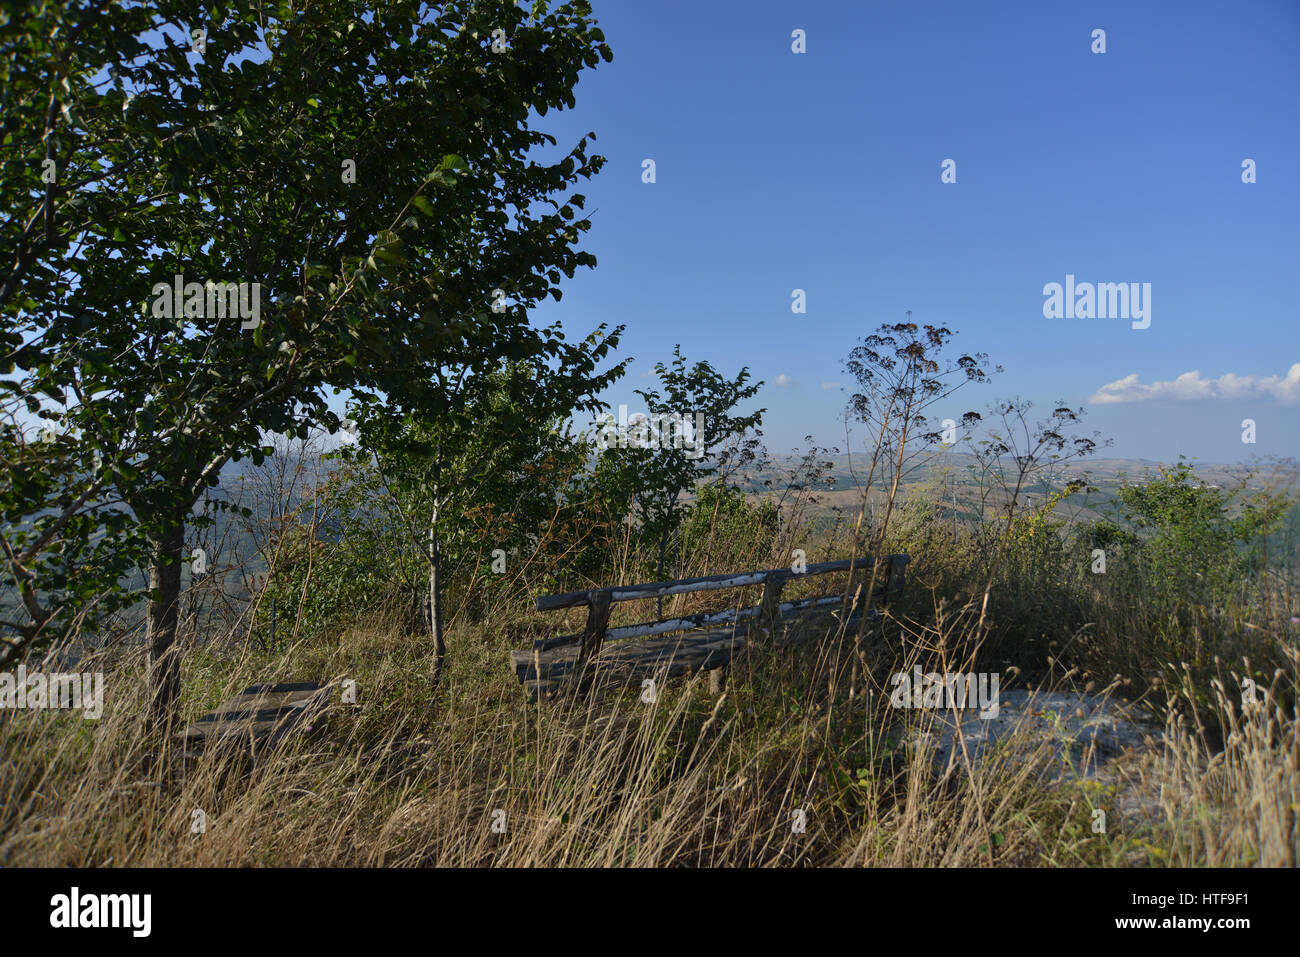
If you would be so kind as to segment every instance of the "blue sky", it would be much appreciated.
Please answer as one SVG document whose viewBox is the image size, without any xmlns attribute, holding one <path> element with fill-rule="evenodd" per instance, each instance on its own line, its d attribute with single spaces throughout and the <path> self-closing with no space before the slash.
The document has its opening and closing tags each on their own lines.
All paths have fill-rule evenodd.
<svg viewBox="0 0 1300 957">
<path fill-rule="evenodd" d="M 561 320 L 575 336 L 603 321 L 628 326 L 620 353 L 635 356 L 631 372 L 605 399 L 637 410 L 645 373 L 679 341 L 687 358 L 708 360 L 729 374 L 746 365 L 767 384 L 760 396 L 769 448 L 787 451 L 811 432 L 820 444 L 843 444 L 843 359 L 859 337 L 905 316 L 958 330 L 957 346 L 986 352 L 1006 370 L 991 386 L 969 387 L 945 414 L 981 408 L 995 397 L 1021 395 L 1042 406 L 1059 398 L 1088 407 L 1088 424 L 1115 440 L 1110 455 L 1226 462 L 1299 450 L 1300 359 L 1300 1 L 1262 0 L 1248 4 L 1092 2 L 786 2 L 594 0 L 615 60 L 583 76 L 575 109 L 537 121 L 567 148 L 590 128 L 609 164 L 584 190 L 595 213 L 585 244 L 600 264 L 565 283 L 563 301 L 536 310 L 538 321 Z M 1078 281 L 1151 283 L 1151 327 L 1137 331 L 1124 319 L 1045 319 L 1043 286 L 1069 274 Z M 1241 443 L 1243 418 L 1256 420 L 1256 444 Z M 791 313 L 791 293 L 807 293 L 807 314 Z M 793 30 L 806 30 L 807 53 L 791 52 Z M 956 184 L 939 180 L 944 159 L 956 161 Z M 640 179 L 645 158 L 655 159 L 657 183 Z M 1257 164 L 1257 183 L 1241 182 L 1246 157 Z M 1097 28 L 1105 29 L 1106 53 L 1091 52 Z"/>
</svg>

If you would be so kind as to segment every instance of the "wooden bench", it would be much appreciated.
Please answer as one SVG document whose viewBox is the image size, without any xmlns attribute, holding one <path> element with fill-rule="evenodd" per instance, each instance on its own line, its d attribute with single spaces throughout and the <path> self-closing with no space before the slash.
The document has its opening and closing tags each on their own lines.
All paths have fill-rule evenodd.
<svg viewBox="0 0 1300 957">
<path fill-rule="evenodd" d="M 313 722 L 322 718 L 329 701 L 330 686 L 315 682 L 294 682 L 251 686 L 193 722 L 181 733 L 187 750 L 208 749 L 218 745 L 233 745 L 254 750 L 273 746 L 293 731 L 307 729 Z"/>
<path fill-rule="evenodd" d="M 512 666 L 530 697 L 550 697 L 567 687 L 590 688 L 592 682 L 638 684 L 646 678 L 671 678 L 704 670 L 713 672 L 711 685 L 719 689 L 724 669 L 750 638 L 778 645 L 802 639 L 808 630 L 796 627 L 843 604 L 844 593 L 782 602 L 781 592 L 788 581 L 844 570 L 853 574 L 872 570 L 874 557 L 812 564 L 799 573 L 785 568 L 580 591 L 537 598 L 538 612 L 588 606 L 587 621 L 582 633 L 535 640 L 532 648 L 510 652 Z M 608 628 L 611 606 L 617 602 L 755 585 L 764 586 L 760 604 L 750 607 L 697 614 Z M 875 618 L 880 612 L 870 607 L 874 601 L 885 607 L 902 594 L 909 555 L 886 555 L 870 601 L 859 601 L 853 608 L 847 627 L 856 627 L 863 613 Z"/>
</svg>

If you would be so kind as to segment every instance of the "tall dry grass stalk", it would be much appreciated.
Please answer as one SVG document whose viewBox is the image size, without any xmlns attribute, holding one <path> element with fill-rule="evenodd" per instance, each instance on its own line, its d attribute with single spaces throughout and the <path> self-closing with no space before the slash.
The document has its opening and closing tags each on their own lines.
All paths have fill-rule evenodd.
<svg viewBox="0 0 1300 957">
<path fill-rule="evenodd" d="M 1243 713 L 1225 690 L 1219 700 L 1229 732 L 1221 749 L 1184 709 L 1169 707 L 1164 741 L 1105 778 L 1061 777 L 1057 743 L 1029 737 L 945 776 L 934 773 L 925 752 L 905 745 L 935 716 L 889 708 L 887 675 L 917 663 L 954 670 L 975 667 L 982 639 L 979 608 L 933 608 L 932 624 L 889 620 L 871 642 L 871 692 L 851 699 L 845 689 L 854 656 L 839 627 L 795 650 L 757 650 L 736 665 L 724 696 L 710 696 L 701 677 L 664 685 L 652 704 L 638 690 L 530 706 L 503 665 L 508 643 L 499 630 L 462 628 L 451 636 L 451 666 L 436 702 L 428 700 L 428 646 L 380 620 L 329 643 L 293 646 L 275 657 L 246 652 L 232 659 L 193 648 L 184 678 L 188 719 L 252 682 L 311 676 L 357 680 L 358 706 L 334 706 L 327 725 L 251 762 L 244 753 L 185 756 L 144 736 L 142 668 L 129 652 L 79 665 L 105 668 L 108 688 L 105 717 L 95 724 L 69 712 L 33 711 L 0 714 L 0 865 L 647 866 L 1222 864 L 1296 865 L 1300 784 L 1296 714 L 1273 704 Z M 1291 670 L 1276 676 L 1270 701 L 1298 682 L 1294 655 Z M 1088 827 L 1094 807 L 1105 807 L 1112 823 L 1104 836 Z M 206 814 L 206 832 L 191 833 L 196 809 Z"/>
</svg>

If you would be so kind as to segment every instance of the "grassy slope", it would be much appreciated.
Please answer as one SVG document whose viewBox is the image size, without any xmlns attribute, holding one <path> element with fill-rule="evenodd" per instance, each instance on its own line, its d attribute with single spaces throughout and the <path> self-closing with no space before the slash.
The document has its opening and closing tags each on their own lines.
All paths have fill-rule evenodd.
<svg viewBox="0 0 1300 957">
<path fill-rule="evenodd" d="M 194 648 L 185 666 L 185 718 L 193 717 L 248 684 L 278 678 L 355 678 L 360 705 L 336 709 L 326 733 L 299 739 L 246 774 L 240 760 L 171 761 L 160 777 L 139 724 L 142 664 L 125 652 L 103 663 L 109 674 L 106 718 L 97 725 L 60 712 L 0 713 L 0 864 L 555 865 L 998 865 L 1241 864 L 1296 865 L 1299 856 L 1300 752 L 1294 702 L 1300 674 L 1294 630 L 1268 620 L 1230 622 L 1203 611 L 1201 636 L 1162 632 L 1141 616 L 1140 595 L 1096 583 L 1040 580 L 1031 559 L 1004 570 L 984 607 L 976 550 L 955 548 L 937 530 L 900 523 L 899 542 L 915 554 L 908 596 L 882 634 L 869 636 L 861 659 L 835 634 L 794 651 L 756 653 L 736 668 L 724 697 L 710 696 L 702 679 L 670 684 L 650 706 L 635 691 L 591 701 L 529 706 L 506 666 L 506 652 L 540 629 L 560 629 L 557 617 L 516 610 L 476 625 L 456 624 L 450 637 L 450 669 L 436 695 L 429 693 L 430 642 L 378 618 L 273 656 Z M 1144 701 L 1167 718 L 1168 746 L 1124 771 L 1130 791 L 1154 797 L 1146 815 L 1126 813 L 1117 783 L 1042 784 L 1057 759 L 1049 742 L 940 781 L 894 745 L 901 723 L 925 721 L 924 713 L 893 711 L 886 701 L 887 676 L 915 661 L 950 671 L 1001 670 L 1005 688 L 1017 683 L 1105 691 Z M 1270 705 L 1243 713 L 1234 688 L 1245 656 L 1271 692 Z M 1108 833 L 1090 828 L 1096 806 L 1108 811 Z M 207 832 L 191 834 L 194 809 L 206 812 Z M 797 809 L 806 817 L 805 833 L 791 827 Z M 646 607 L 621 613 L 649 618 Z"/>
</svg>

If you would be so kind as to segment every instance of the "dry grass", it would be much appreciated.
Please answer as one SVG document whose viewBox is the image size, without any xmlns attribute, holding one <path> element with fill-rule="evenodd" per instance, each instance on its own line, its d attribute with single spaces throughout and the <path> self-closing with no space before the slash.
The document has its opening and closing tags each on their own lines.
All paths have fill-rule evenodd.
<svg viewBox="0 0 1300 957">
<path fill-rule="evenodd" d="M 66 711 L 0 711 L 0 865 L 178 866 L 1038 866 L 1295 865 L 1300 862 L 1300 743 L 1297 718 L 1300 660 L 1294 624 L 1266 610 L 1297 607 L 1293 590 L 1276 582 L 1232 608 L 1188 607 L 1191 624 L 1160 622 L 1147 605 L 1142 581 L 1111 574 L 1100 580 L 1044 537 L 1028 538 L 990 564 L 986 543 L 936 522 L 923 503 L 902 502 L 881 547 L 912 554 L 906 599 L 861 645 L 829 625 L 797 649 L 752 649 L 734 666 L 724 695 L 710 695 L 704 676 L 664 684 L 650 703 L 636 690 L 530 705 L 507 667 L 507 652 L 539 634 L 577 630 L 581 615 L 538 615 L 521 607 L 519 596 L 542 590 L 530 579 L 490 593 L 478 582 L 481 615 L 453 614 L 446 671 L 431 691 L 432 643 L 381 612 L 274 653 L 256 650 L 247 620 L 234 620 L 218 641 L 198 640 L 199 619 L 189 618 L 180 721 L 192 719 L 251 684 L 281 680 L 354 678 L 359 703 L 331 707 L 328 723 L 252 761 L 244 754 L 185 755 L 144 731 L 143 662 L 136 652 L 100 652 L 77 669 L 105 672 L 105 715 L 96 723 Z M 935 715 L 889 707 L 889 675 L 916 665 L 938 672 L 999 671 L 1004 692 L 1014 685 L 1114 694 L 1151 711 L 1157 724 L 1149 748 L 1114 762 L 1094 778 L 1064 774 L 1058 742 L 1027 734 L 941 777 L 925 753 L 907 746 Z M 811 562 L 850 555 L 854 530 L 846 524 L 820 537 L 791 520 L 773 540 L 710 529 L 683 554 L 681 576 L 782 565 L 797 546 Z M 755 601 L 753 590 L 677 596 L 663 608 L 671 616 Z M 641 580 L 653 562 L 624 543 L 606 549 L 614 565 L 603 584 Z M 653 602 L 618 606 L 615 625 L 653 616 Z M 824 581 L 793 583 L 787 598 L 831 590 Z M 1260 682 L 1259 704 L 1240 701 L 1245 676 Z M 206 831 L 193 834 L 196 810 L 206 816 Z M 1093 829 L 1097 809 L 1107 816 L 1103 834 Z"/>
<path fill-rule="evenodd" d="M 1187 706 L 1199 693 L 1191 681 L 1170 694 L 1165 741 L 1120 768 L 1113 780 L 1046 783 L 1056 755 L 1050 742 L 1032 740 L 940 780 L 923 756 L 904 754 L 893 742 L 927 715 L 889 709 L 884 677 L 920 659 L 961 671 L 977 660 L 978 616 L 932 608 L 927 622 L 889 622 L 869 646 L 874 689 L 849 694 L 850 643 L 831 635 L 793 651 L 758 651 L 735 667 L 725 695 L 709 696 L 702 678 L 669 683 L 650 704 L 635 690 L 584 700 L 530 706 L 504 665 L 512 628 L 459 628 L 451 637 L 451 668 L 433 701 L 427 690 L 431 648 L 379 620 L 327 644 L 299 645 L 276 657 L 191 652 L 184 675 L 187 718 L 247 685 L 274 678 L 351 677 L 357 681 L 358 705 L 333 707 L 327 730 L 293 740 L 248 768 L 243 756 L 157 754 L 139 724 L 144 700 L 140 662 L 127 655 L 101 661 L 108 689 L 104 719 L 97 723 L 58 711 L 0 713 L 0 865 L 615 866 L 1296 865 L 1300 752 L 1296 716 L 1277 702 L 1296 699 L 1297 657 L 1275 675 L 1268 703 L 1245 708 L 1221 685 L 1215 704 L 1226 730 L 1221 744 Z M 1090 827 L 1094 807 L 1106 809 L 1110 825 L 1101 836 Z M 196 808 L 206 813 L 206 833 L 191 834 Z"/>
</svg>

